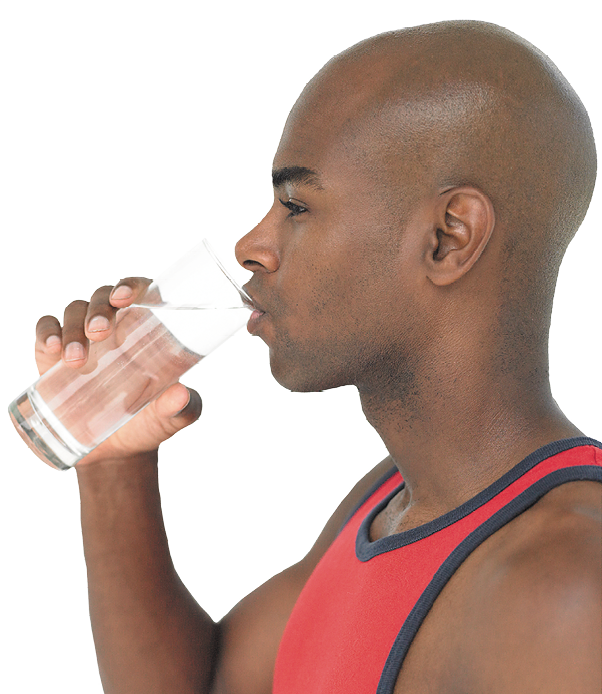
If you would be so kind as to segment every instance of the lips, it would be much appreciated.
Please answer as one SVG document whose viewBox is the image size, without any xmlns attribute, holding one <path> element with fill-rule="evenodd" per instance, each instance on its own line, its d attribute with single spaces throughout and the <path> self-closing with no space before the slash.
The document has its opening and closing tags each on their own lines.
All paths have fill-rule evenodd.
<svg viewBox="0 0 602 694">
<path fill-rule="evenodd" d="M 248 290 L 246 284 L 243 288 L 252 301 L 251 305 L 248 301 L 244 301 L 246 305 L 253 309 L 247 325 L 247 329 L 249 333 L 254 334 L 259 326 L 259 322 L 266 312 L 263 309 L 258 303 L 253 295 Z"/>
<path fill-rule="evenodd" d="M 247 329 L 249 333 L 253 335 L 256 334 L 260 326 L 261 322 L 265 315 L 265 313 L 259 309 L 255 309 L 251 314 L 247 324 Z"/>
</svg>

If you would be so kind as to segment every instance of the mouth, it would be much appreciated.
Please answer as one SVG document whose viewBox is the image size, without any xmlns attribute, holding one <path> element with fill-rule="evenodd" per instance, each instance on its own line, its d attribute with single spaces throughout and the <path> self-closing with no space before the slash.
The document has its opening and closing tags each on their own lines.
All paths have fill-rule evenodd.
<svg viewBox="0 0 602 694">
<path fill-rule="evenodd" d="M 250 334 L 254 335 L 258 332 L 261 322 L 262 318 L 264 318 L 265 314 L 264 312 L 258 309 L 254 309 L 247 323 L 247 330 Z"/>
<path fill-rule="evenodd" d="M 248 308 L 253 309 L 247 325 L 247 329 L 249 333 L 254 334 L 256 331 L 260 320 L 266 313 L 261 307 L 256 300 L 248 290 L 246 286 L 243 288 L 246 294 L 252 301 L 249 301 L 243 297 L 243 301 Z"/>
</svg>

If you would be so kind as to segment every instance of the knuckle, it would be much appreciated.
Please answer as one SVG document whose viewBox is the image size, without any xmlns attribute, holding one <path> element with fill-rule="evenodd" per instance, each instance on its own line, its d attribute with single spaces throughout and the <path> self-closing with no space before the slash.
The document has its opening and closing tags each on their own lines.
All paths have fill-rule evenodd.
<svg viewBox="0 0 602 694">
<path fill-rule="evenodd" d="M 52 316 L 47 316 L 40 319 L 36 325 L 35 332 L 36 338 L 43 341 L 51 335 L 60 335 L 61 331 L 60 324 L 57 319 Z"/>
<path fill-rule="evenodd" d="M 116 284 L 125 284 L 131 287 L 135 290 L 141 288 L 148 286 L 152 281 L 148 278 L 137 276 L 123 278 Z"/>
<path fill-rule="evenodd" d="M 96 289 L 92 295 L 91 301 L 96 300 L 101 300 L 105 299 L 109 295 L 113 288 L 112 286 L 106 285 Z"/>
<path fill-rule="evenodd" d="M 109 303 L 110 294 L 114 287 L 111 286 L 104 286 L 97 289 L 92 296 L 88 308 L 89 312 L 92 311 L 96 312 L 101 311 L 108 313 L 112 313 L 112 308 Z"/>
<path fill-rule="evenodd" d="M 39 331 L 46 329 L 50 327 L 54 327 L 59 322 L 54 316 L 50 315 L 46 315 L 39 318 L 36 325 L 36 329 Z"/>
<path fill-rule="evenodd" d="M 89 303 L 83 300 L 74 300 L 66 307 L 66 311 L 74 312 L 77 311 L 86 310 Z"/>
</svg>

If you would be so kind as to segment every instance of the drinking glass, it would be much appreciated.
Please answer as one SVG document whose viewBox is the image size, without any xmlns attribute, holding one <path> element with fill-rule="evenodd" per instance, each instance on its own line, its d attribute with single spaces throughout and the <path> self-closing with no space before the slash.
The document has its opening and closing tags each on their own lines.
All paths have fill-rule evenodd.
<svg viewBox="0 0 602 694">
<path fill-rule="evenodd" d="M 59 470 L 69 469 L 173 384 L 186 372 L 246 323 L 253 301 L 227 272 L 205 240 L 149 285 L 145 293 L 137 303 L 117 311 L 114 331 L 105 341 L 90 343 L 88 360 L 83 367 L 74 370 L 60 361 L 10 404 L 9 413 L 15 427 L 28 446 L 46 463 Z"/>
</svg>

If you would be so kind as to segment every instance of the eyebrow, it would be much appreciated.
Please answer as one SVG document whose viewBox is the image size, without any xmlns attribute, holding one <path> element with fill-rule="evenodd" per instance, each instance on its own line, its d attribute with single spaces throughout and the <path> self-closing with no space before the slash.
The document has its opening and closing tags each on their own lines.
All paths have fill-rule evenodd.
<svg viewBox="0 0 602 694">
<path fill-rule="evenodd" d="M 305 184 L 317 190 L 323 190 L 320 180 L 319 174 L 315 171 L 306 167 L 300 166 L 289 166 L 273 170 L 272 175 L 273 188 L 278 188 L 288 183 Z"/>
</svg>

